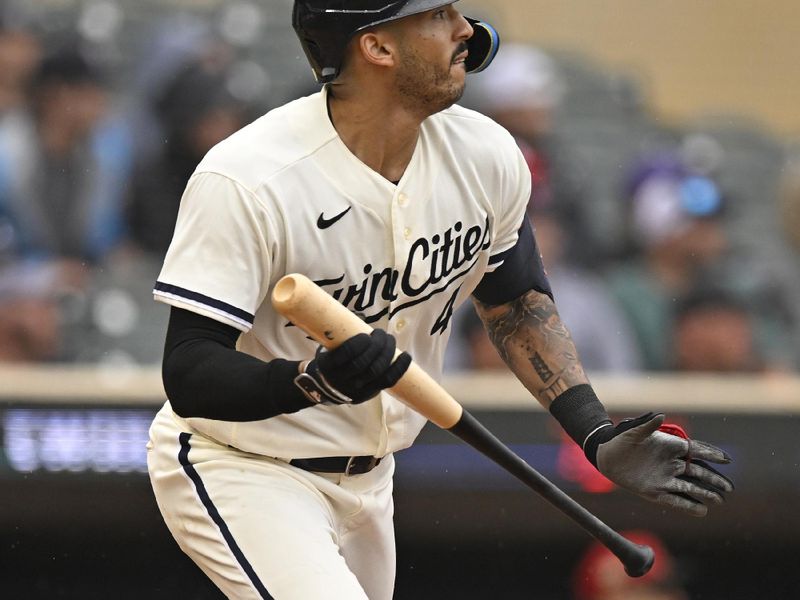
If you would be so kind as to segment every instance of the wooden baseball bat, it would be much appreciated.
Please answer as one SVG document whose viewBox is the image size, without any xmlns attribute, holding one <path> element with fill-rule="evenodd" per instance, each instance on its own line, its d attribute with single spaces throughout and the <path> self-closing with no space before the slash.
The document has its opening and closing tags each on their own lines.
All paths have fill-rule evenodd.
<svg viewBox="0 0 800 600">
<path fill-rule="evenodd" d="M 451 432 L 508 471 L 572 519 L 619 558 L 629 576 L 638 577 L 648 572 L 654 562 L 654 553 L 650 547 L 633 543 L 603 522 L 533 468 L 506 446 L 469 413 L 446 391 L 418 365 L 412 362 L 408 370 L 390 391 L 393 395 L 440 427 Z M 326 348 L 334 348 L 353 335 L 372 332 L 372 328 L 302 274 L 288 274 L 276 284 L 271 297 L 274 308 Z"/>
</svg>

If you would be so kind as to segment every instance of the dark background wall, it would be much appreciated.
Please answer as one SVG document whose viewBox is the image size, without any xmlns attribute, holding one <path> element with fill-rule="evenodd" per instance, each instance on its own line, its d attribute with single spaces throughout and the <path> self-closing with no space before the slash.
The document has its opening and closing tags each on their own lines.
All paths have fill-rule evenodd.
<svg viewBox="0 0 800 600">
<path fill-rule="evenodd" d="M 145 430 L 155 408 L 79 407 L 8 403 L 3 412 L 4 452 L 0 483 L 0 578 L 3 598 L 221 598 L 218 592 L 179 550 L 161 521 L 142 467 Z M 724 471 L 738 484 L 728 503 L 701 520 L 664 511 L 625 492 L 591 493 L 581 490 L 581 483 L 570 480 L 559 467 L 559 454 L 565 450 L 548 417 L 540 411 L 478 411 L 474 414 L 530 463 L 614 527 L 622 530 L 646 528 L 660 535 L 674 555 L 679 578 L 694 599 L 800 598 L 800 580 L 796 568 L 800 529 L 800 447 L 795 443 L 800 420 L 796 414 L 734 416 L 708 413 L 672 415 L 691 429 L 722 445 L 737 460 Z M 438 598 L 571 599 L 569 582 L 574 566 L 590 539 L 580 529 L 492 463 L 445 432 L 429 426 L 415 446 L 398 455 L 395 498 L 398 545 L 397 599 Z M 33 471 L 21 472 L 15 468 L 27 456 Z M 49 427 L 59 424 L 58 437 Z"/>
</svg>

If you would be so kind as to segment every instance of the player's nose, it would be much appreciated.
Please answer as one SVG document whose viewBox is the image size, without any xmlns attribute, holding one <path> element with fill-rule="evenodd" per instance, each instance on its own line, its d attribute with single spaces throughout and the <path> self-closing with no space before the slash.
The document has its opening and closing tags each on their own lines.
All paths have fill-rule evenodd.
<svg viewBox="0 0 800 600">
<path fill-rule="evenodd" d="M 467 20 L 460 12 L 456 11 L 457 18 L 453 20 L 455 26 L 454 39 L 461 41 L 465 41 L 472 37 L 474 30 L 470 23 Z"/>
</svg>

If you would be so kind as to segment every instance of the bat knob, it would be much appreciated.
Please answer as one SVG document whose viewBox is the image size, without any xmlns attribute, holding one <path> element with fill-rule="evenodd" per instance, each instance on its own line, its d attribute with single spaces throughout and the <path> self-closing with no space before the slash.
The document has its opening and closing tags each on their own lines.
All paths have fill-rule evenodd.
<svg viewBox="0 0 800 600">
<path fill-rule="evenodd" d="M 653 550 L 650 546 L 636 544 L 635 550 L 624 563 L 625 572 L 631 577 L 640 577 L 647 573 L 651 568 L 655 559 L 655 555 Z"/>
</svg>

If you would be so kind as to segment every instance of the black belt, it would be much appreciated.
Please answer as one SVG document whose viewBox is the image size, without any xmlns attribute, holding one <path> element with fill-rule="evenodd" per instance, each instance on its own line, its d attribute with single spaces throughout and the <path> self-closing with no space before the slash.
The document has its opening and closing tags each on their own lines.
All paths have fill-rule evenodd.
<svg viewBox="0 0 800 600">
<path fill-rule="evenodd" d="M 299 459 L 293 459 L 289 461 L 291 465 L 307 471 L 326 473 L 342 473 L 346 475 L 352 475 L 368 473 L 380 463 L 382 459 L 372 456 L 341 456 L 339 457 L 330 457 Z"/>
</svg>

